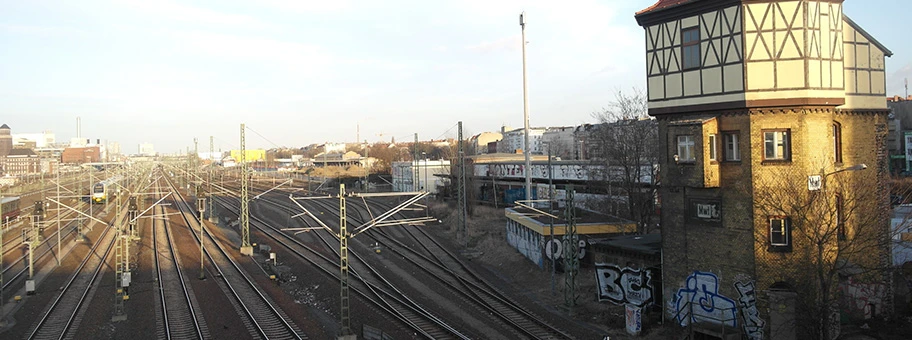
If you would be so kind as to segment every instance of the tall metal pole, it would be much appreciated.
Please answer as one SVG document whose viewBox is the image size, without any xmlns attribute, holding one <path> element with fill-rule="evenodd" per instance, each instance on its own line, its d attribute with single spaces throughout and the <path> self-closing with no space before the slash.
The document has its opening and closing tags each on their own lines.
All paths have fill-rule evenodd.
<svg viewBox="0 0 912 340">
<path fill-rule="evenodd" d="M 556 268 L 555 251 L 552 249 L 554 237 L 554 219 L 552 214 L 550 220 L 550 240 L 548 244 L 548 253 L 550 253 L 551 261 L 551 293 L 554 294 L 555 290 L 555 276 Z M 552 205 L 555 200 L 554 199 L 552 164 L 551 144 L 549 142 L 548 147 L 548 211 L 550 214 L 553 209 Z"/>
<path fill-rule="evenodd" d="M 522 56 L 523 90 L 524 112 L 524 147 L 525 167 L 524 171 L 525 175 L 525 199 L 529 200 L 533 199 L 532 195 L 531 182 L 530 127 L 528 91 L 527 81 L 526 60 L 525 18 L 524 11 L 520 15 L 520 23 L 522 34 Z"/>
<path fill-rule="evenodd" d="M 249 210 L 248 201 L 249 197 L 248 186 L 248 174 L 246 160 L 245 135 L 245 124 L 242 123 L 240 127 L 240 143 L 241 147 L 240 154 L 241 188 L 241 192 L 240 203 L 241 207 L 240 216 L 240 221 L 242 232 L 242 244 L 240 249 L 241 255 L 253 255 L 253 250 L 249 238 Z"/>
<path fill-rule="evenodd" d="M 57 262 L 58 266 L 60 265 L 62 260 L 61 257 L 62 256 L 61 249 L 61 232 L 62 234 L 61 225 L 61 217 L 60 194 L 60 187 L 61 185 L 60 180 L 59 163 L 55 166 L 56 174 L 57 190 L 56 194 L 57 210 L 57 216 L 56 220 L 57 224 Z"/>
<path fill-rule="evenodd" d="M 463 234 L 464 247 L 467 247 L 468 243 L 467 222 L 466 188 L 464 150 L 462 123 L 460 120 L 458 123 L 458 145 L 457 162 L 458 166 L 457 189 L 457 206 L 458 216 L 457 216 L 459 223 L 458 228 Z"/>
<path fill-rule="evenodd" d="M 349 297 L 348 275 L 349 273 L 348 243 L 347 222 L 345 192 L 345 188 L 344 184 L 340 184 L 339 195 L 339 200 L 340 206 L 339 210 L 340 222 L 340 232 L 339 236 L 340 242 L 340 300 L 341 336 L 343 337 L 351 335 L 350 322 Z"/>
<path fill-rule="evenodd" d="M 576 278 L 578 273 L 579 260 L 578 255 L 578 237 L 576 231 L 576 214 L 574 200 L 575 191 L 572 185 L 567 185 L 566 188 L 566 229 L 564 243 L 564 250 L 565 290 L 564 289 L 565 304 L 569 310 L 569 314 L 573 315 L 577 297 L 576 293 L 577 287 L 577 282 Z"/>
<path fill-rule="evenodd" d="M 425 165 L 424 169 L 425 177 L 424 185 L 426 193 L 427 192 L 429 192 L 428 171 L 428 158 L 425 154 Z M 428 196 L 425 196 L 424 201 L 425 199 L 425 204 L 426 216 L 429 216 Z"/>
<path fill-rule="evenodd" d="M 413 184 L 413 188 L 416 192 L 420 190 L 419 186 L 420 176 L 419 178 L 418 160 L 419 152 L 418 143 L 419 143 L 418 139 L 418 135 L 416 132 L 414 135 L 413 165 L 414 171 Z"/>
<path fill-rule="evenodd" d="M 209 141 L 209 155 L 210 161 L 208 175 L 208 193 L 207 197 L 209 204 L 209 209 L 208 213 L 210 222 L 216 222 L 213 217 L 214 215 L 214 201 L 212 198 L 212 185 L 214 166 L 214 161 L 213 157 L 214 153 L 214 149 L 213 136 L 210 136 Z"/>
</svg>

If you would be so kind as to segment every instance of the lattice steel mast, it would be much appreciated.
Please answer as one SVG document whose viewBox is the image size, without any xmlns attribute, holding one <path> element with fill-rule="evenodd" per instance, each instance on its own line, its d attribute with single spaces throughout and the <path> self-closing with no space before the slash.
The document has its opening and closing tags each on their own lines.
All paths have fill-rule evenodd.
<svg viewBox="0 0 912 340">
<path fill-rule="evenodd" d="M 242 123 L 240 127 L 240 155 L 241 187 L 240 208 L 241 206 L 240 217 L 239 215 L 242 238 L 242 244 L 240 250 L 241 254 L 246 255 L 252 255 L 253 251 L 249 237 L 249 211 L 248 202 L 249 198 L 248 185 L 248 172 L 246 160 L 245 135 L 245 124 Z"/>
</svg>

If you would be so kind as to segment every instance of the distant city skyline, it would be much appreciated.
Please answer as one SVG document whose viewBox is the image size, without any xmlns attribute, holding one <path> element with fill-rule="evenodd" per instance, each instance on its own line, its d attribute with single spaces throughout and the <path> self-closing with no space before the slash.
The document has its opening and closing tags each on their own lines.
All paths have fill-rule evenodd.
<svg viewBox="0 0 912 340">
<path fill-rule="evenodd" d="M 215 150 L 238 149 L 240 123 L 248 125 L 247 148 L 298 147 L 323 142 L 390 141 L 410 141 L 417 132 L 420 140 L 455 138 L 457 121 L 464 121 L 465 137 L 506 126 L 522 127 L 522 88 L 519 13 L 526 10 L 531 125 L 536 126 L 569 126 L 596 122 L 591 113 L 609 105 L 616 92 L 645 87 L 644 34 L 633 18 L 634 13 L 653 4 L 655 0 L 613 1 L 577 1 L 560 5 L 547 1 L 465 1 L 436 3 L 416 1 L 277 1 L 237 2 L 211 1 L 88 1 L 55 3 L 0 1 L 0 75 L 0 114 L 15 133 L 35 133 L 51 129 L 61 142 L 76 136 L 76 117 L 81 117 L 82 137 L 118 142 L 127 151 L 142 143 L 152 143 L 160 153 L 184 152 L 198 137 L 200 150 L 208 151 L 208 136 L 215 136 Z M 905 95 L 903 80 L 912 76 L 912 50 L 906 42 L 905 31 L 897 25 L 912 8 L 911 2 L 895 0 L 868 1 L 846 0 L 843 12 L 894 53 L 887 61 L 887 95 Z"/>
</svg>

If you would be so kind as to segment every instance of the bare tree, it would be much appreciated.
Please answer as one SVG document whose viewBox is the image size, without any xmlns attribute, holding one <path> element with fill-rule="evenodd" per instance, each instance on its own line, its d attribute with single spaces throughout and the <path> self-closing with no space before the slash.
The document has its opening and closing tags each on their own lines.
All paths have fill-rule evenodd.
<svg viewBox="0 0 912 340">
<path fill-rule="evenodd" d="M 607 211 L 617 210 L 617 214 L 632 219 L 638 223 L 638 232 L 647 233 L 655 211 L 655 179 L 658 161 L 658 124 L 648 116 L 647 98 L 641 90 L 635 89 L 631 93 L 617 92 L 614 101 L 606 108 L 592 115 L 601 123 L 586 140 L 594 163 L 602 167 L 593 166 L 591 176 L 601 179 L 602 190 L 610 196 L 601 208 Z M 615 198 L 619 196 L 625 201 L 624 209 L 611 209 L 618 206 Z"/>
<path fill-rule="evenodd" d="M 892 283 L 884 276 L 890 269 L 889 256 L 891 240 L 891 231 L 887 222 L 889 211 L 885 191 L 870 187 L 876 180 L 876 171 L 865 171 L 849 174 L 844 171 L 821 172 L 818 176 L 820 185 L 816 190 L 809 190 L 809 177 L 800 167 L 783 167 L 771 169 L 760 177 L 753 189 L 755 235 L 758 273 L 765 268 L 794 268 L 784 277 L 797 293 L 795 329 L 801 338 L 831 339 L 838 335 L 838 312 L 840 303 L 858 297 L 840 296 L 840 278 L 853 278 L 860 282 L 880 284 L 887 290 Z"/>
</svg>

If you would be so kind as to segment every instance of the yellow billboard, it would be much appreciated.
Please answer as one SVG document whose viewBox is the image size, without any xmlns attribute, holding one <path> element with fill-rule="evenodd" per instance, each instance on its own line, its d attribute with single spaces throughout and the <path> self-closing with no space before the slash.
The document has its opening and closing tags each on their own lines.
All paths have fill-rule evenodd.
<svg viewBox="0 0 912 340">
<path fill-rule="evenodd" d="M 259 149 L 257 150 L 245 150 L 245 162 L 252 162 L 260 160 L 266 160 L 266 150 Z M 241 162 L 241 150 L 231 150 L 230 154 L 232 158 L 237 162 Z"/>
</svg>

